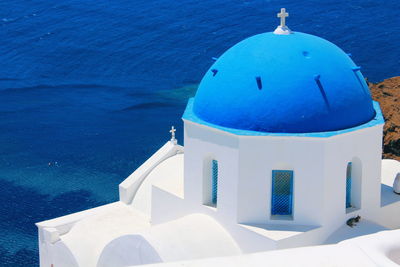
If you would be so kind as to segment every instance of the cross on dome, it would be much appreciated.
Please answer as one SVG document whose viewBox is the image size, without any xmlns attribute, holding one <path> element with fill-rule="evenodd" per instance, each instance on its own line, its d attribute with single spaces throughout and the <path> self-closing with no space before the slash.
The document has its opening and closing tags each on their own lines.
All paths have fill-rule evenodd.
<svg viewBox="0 0 400 267">
<path fill-rule="evenodd" d="M 277 17 L 281 19 L 280 24 L 275 30 L 274 33 L 280 35 L 287 35 L 292 33 L 290 29 L 286 26 L 286 17 L 289 17 L 289 13 L 287 13 L 285 8 L 281 8 L 280 14 L 279 12 L 277 15 Z"/>
<path fill-rule="evenodd" d="M 287 13 L 285 8 L 281 8 L 281 12 L 277 14 L 277 18 L 278 16 L 281 20 L 281 22 L 280 26 L 282 27 L 286 27 L 286 17 L 289 17 L 289 13 Z"/>
</svg>

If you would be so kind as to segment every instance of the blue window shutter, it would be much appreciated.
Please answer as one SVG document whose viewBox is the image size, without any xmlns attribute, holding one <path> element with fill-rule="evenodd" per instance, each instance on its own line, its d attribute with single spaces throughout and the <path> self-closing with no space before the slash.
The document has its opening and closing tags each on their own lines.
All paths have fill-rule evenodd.
<svg viewBox="0 0 400 267">
<path fill-rule="evenodd" d="M 293 214 L 292 213 L 293 204 L 292 206 L 293 200 L 293 172 L 291 172 L 290 184 L 290 188 L 289 203 L 290 203 L 289 206 L 289 214 Z"/>
<path fill-rule="evenodd" d="M 218 161 L 216 160 L 212 160 L 212 204 L 216 205 L 217 204 L 217 200 L 218 184 Z"/>
<path fill-rule="evenodd" d="M 351 202 L 351 189 L 352 179 L 351 175 L 352 171 L 352 162 L 348 163 L 346 171 L 346 208 L 348 208 L 352 207 Z"/>
<path fill-rule="evenodd" d="M 271 215 L 292 215 L 293 211 L 293 171 L 281 170 L 273 170 L 272 173 L 272 187 L 271 210 Z"/>
</svg>

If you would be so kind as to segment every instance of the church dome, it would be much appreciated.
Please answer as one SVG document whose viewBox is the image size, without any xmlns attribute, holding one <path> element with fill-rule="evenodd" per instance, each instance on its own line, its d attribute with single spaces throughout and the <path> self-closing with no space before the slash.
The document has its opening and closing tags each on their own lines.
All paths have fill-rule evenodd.
<svg viewBox="0 0 400 267">
<path fill-rule="evenodd" d="M 211 67 L 204 76 L 199 86 L 194 100 L 193 109 L 196 116 L 206 122 L 216 125 L 235 129 L 277 133 L 307 133 L 332 131 L 350 128 L 367 122 L 374 118 L 375 112 L 369 89 L 360 70 L 346 53 L 331 42 L 315 36 L 298 32 L 287 34 L 276 34 L 271 32 L 253 36 L 240 42 L 225 52 Z"/>
</svg>

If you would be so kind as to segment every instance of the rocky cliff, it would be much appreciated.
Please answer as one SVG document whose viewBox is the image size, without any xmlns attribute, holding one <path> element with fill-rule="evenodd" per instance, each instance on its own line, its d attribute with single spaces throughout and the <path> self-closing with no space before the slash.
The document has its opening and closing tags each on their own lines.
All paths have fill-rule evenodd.
<svg viewBox="0 0 400 267">
<path fill-rule="evenodd" d="M 390 158 L 400 160 L 400 76 L 398 77 L 391 78 L 375 84 L 369 83 L 369 86 L 374 100 L 379 102 L 385 119 L 384 133 L 384 137 L 383 158 Z"/>
</svg>

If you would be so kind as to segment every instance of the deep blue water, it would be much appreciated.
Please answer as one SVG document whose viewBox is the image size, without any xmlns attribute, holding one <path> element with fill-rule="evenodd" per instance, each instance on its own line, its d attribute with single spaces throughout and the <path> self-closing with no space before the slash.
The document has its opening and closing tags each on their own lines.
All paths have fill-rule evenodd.
<svg viewBox="0 0 400 267">
<path fill-rule="evenodd" d="M 177 137 L 182 142 L 182 123 L 180 118 L 188 97 L 193 95 L 197 84 L 215 57 L 240 40 L 258 33 L 274 30 L 278 23 L 276 16 L 281 7 L 286 7 L 290 14 L 288 24 L 292 30 L 315 34 L 333 42 L 352 55 L 370 81 L 378 81 L 400 74 L 400 37 L 399 0 L 355 0 L 315 1 L 295 0 L 286 1 L 192 0 L 169 1 L 165 0 L 91 0 L 59 1 L 37 0 L 1 0 L 0 5 L 0 180 L 0 266 L 34 266 L 38 264 L 37 234 L 34 223 L 118 200 L 118 184 L 165 142 L 169 139 L 168 129 L 174 124 L 178 129 Z"/>
</svg>

